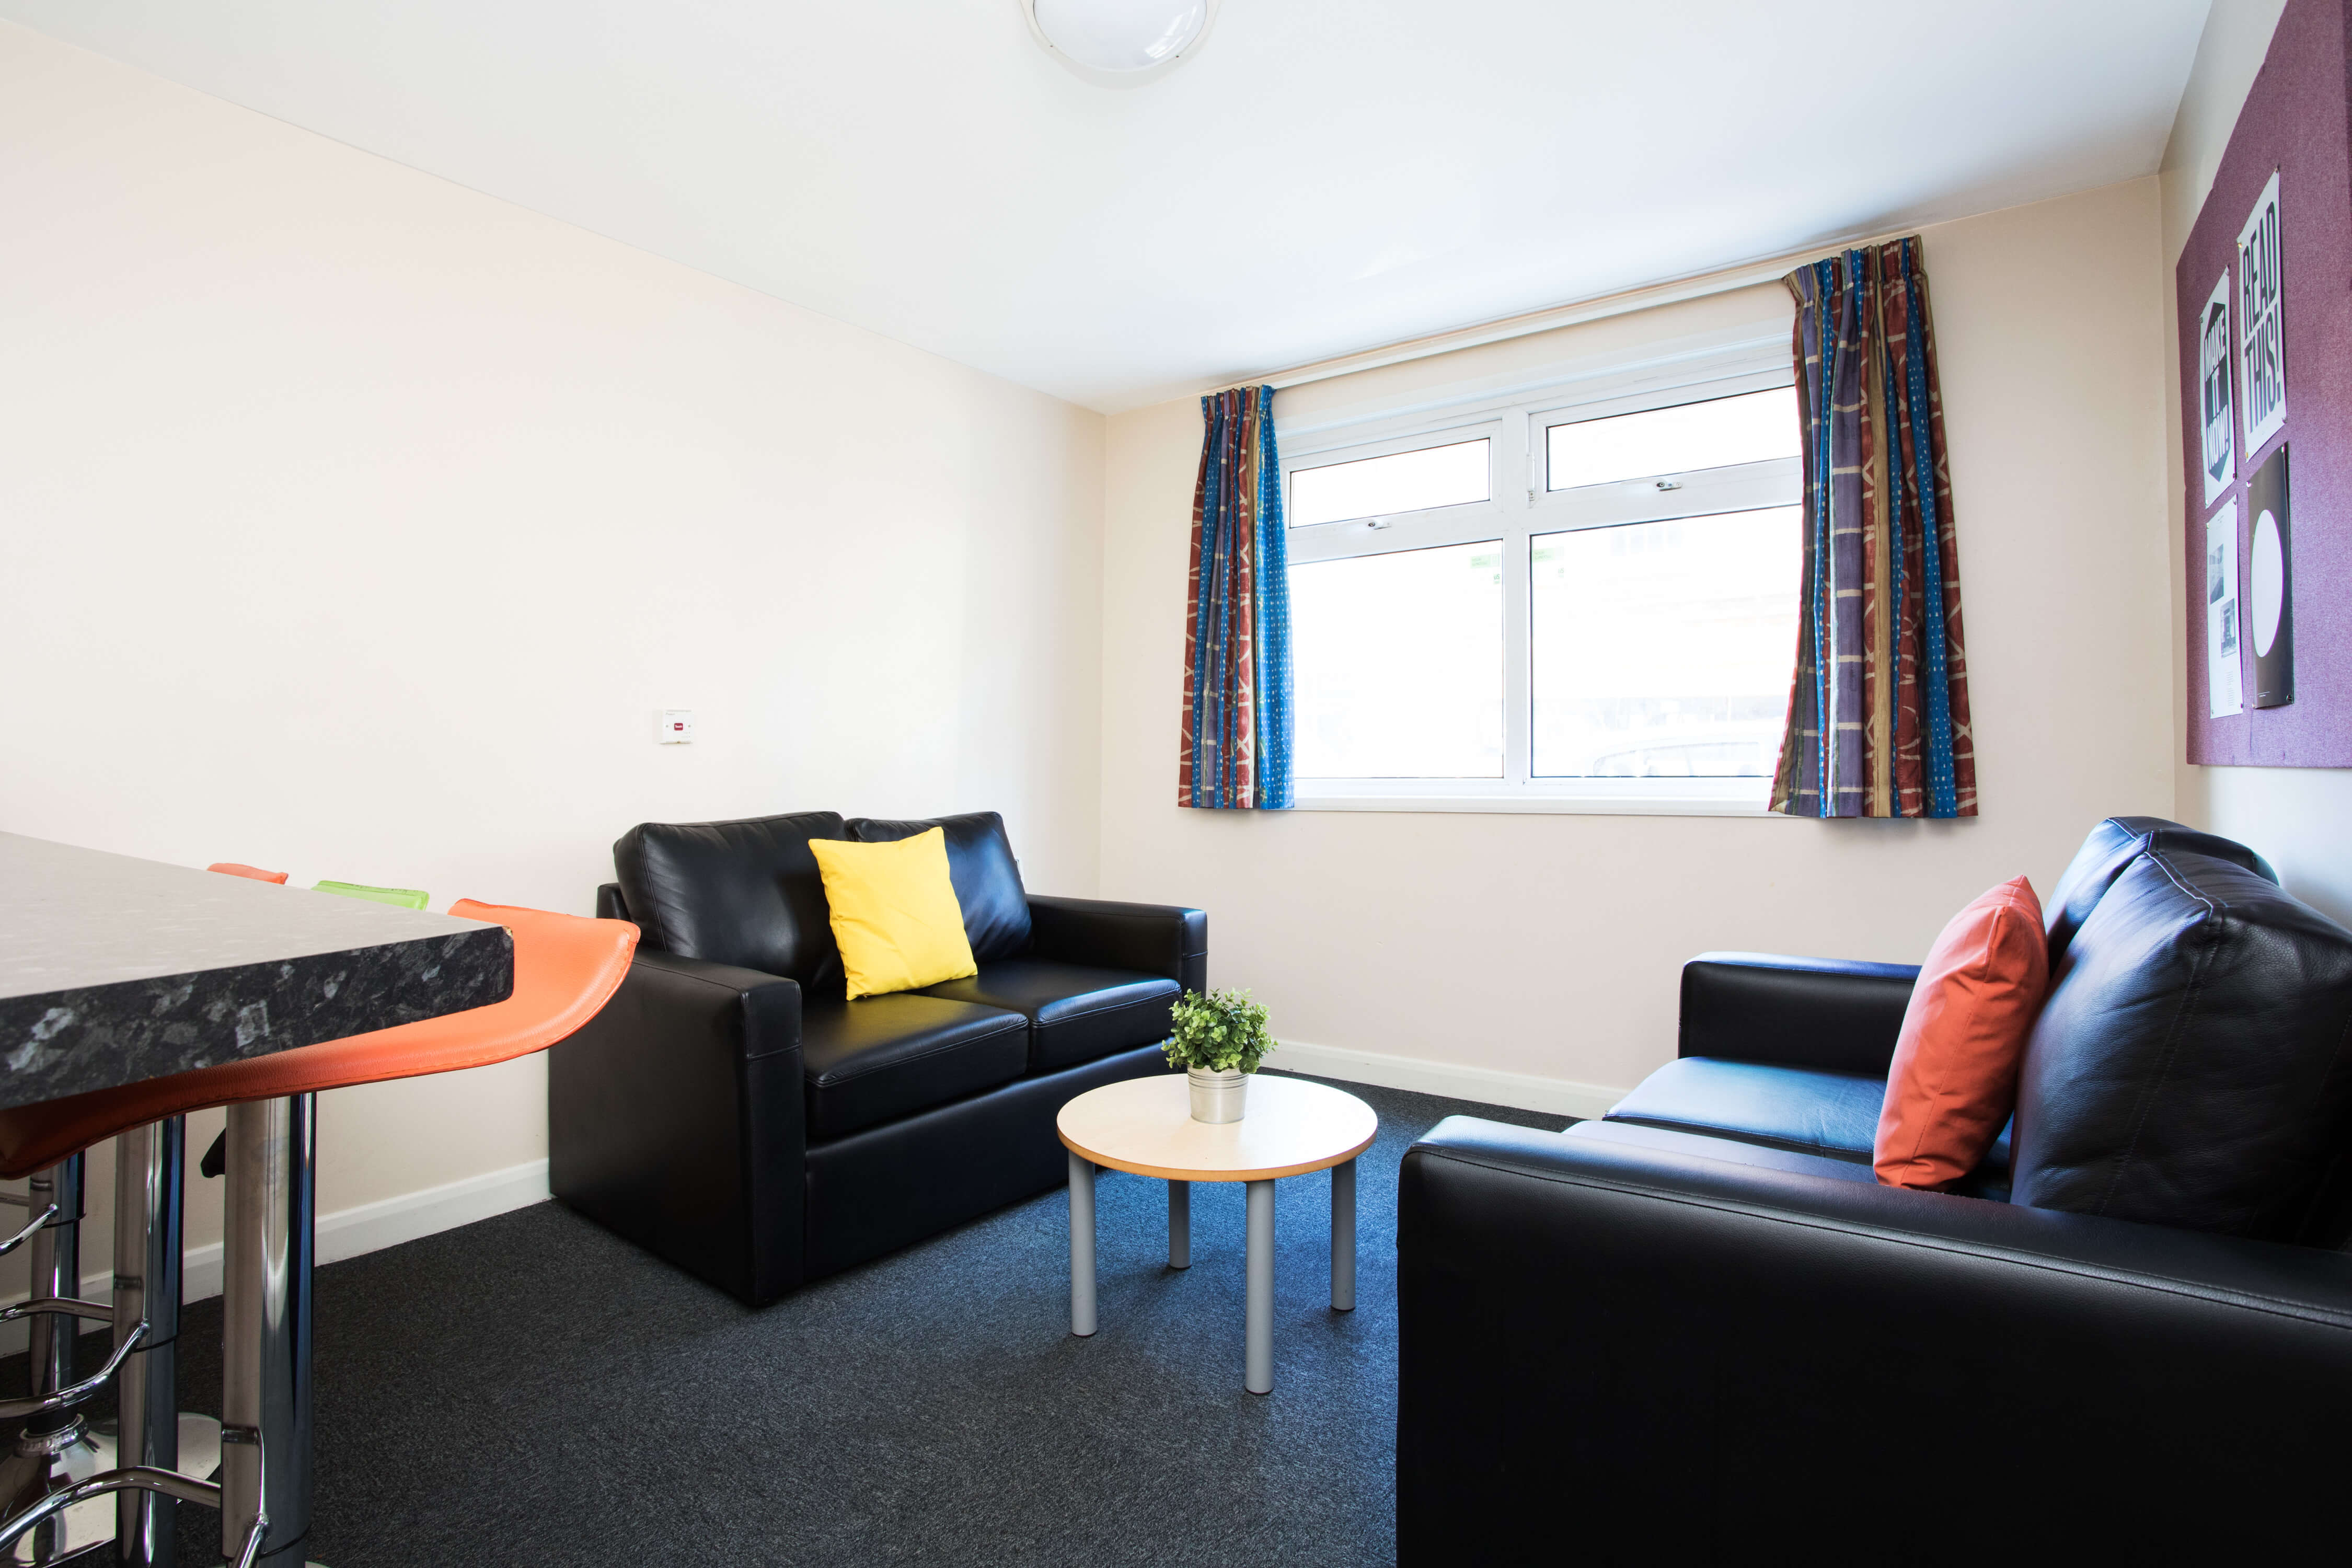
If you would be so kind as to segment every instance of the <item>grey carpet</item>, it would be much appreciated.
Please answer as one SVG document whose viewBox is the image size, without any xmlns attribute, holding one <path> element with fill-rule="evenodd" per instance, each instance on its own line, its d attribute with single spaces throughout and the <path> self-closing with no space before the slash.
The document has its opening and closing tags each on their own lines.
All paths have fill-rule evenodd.
<svg viewBox="0 0 2352 1568">
<path fill-rule="evenodd" d="M 1328 1178 L 1289 1178 L 1278 1186 L 1275 1393 L 1259 1398 L 1242 1390 L 1244 1190 L 1235 1184 L 1194 1187 L 1192 1268 L 1166 1268 L 1164 1184 L 1114 1172 L 1098 1180 L 1099 1333 L 1083 1342 L 1067 1335 L 1066 1195 L 1053 1192 L 753 1311 L 634 1248 L 555 1203 L 536 1206 L 320 1269 L 316 1286 L 316 1514 L 309 1554 L 331 1568 L 905 1564 L 1356 1568 L 1392 1562 L 1396 1176 L 1405 1147 L 1444 1115 L 1460 1111 L 1555 1129 L 1566 1119 L 1348 1084 L 1381 1114 L 1381 1136 L 1359 1164 L 1359 1310 L 1338 1315 L 1328 1307 Z M 182 1407 L 218 1413 L 218 1300 L 191 1306 L 184 1331 Z M 185 1563 L 210 1563 L 215 1516 L 182 1508 Z M 23 1386 L 19 1356 L 0 1386 Z"/>
</svg>

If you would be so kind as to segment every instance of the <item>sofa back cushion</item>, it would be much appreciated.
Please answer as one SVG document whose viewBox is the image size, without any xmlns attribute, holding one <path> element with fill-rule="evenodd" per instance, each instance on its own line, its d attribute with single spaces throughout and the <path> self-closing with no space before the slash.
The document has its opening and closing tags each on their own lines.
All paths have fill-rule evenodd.
<svg viewBox="0 0 2352 1568">
<path fill-rule="evenodd" d="M 792 978 L 820 995 L 840 994 L 841 973 L 820 871 L 807 841 L 846 838 L 843 818 L 828 811 L 733 821 L 693 824 L 641 824 L 614 845 L 615 868 L 628 912 L 645 931 L 650 946 L 677 954 Z"/>
<path fill-rule="evenodd" d="M 2105 818 L 2091 831 L 2043 906 L 2050 962 L 2054 967 L 2084 920 L 2109 886 L 2141 848 L 2149 847 L 2187 851 L 2241 865 L 2276 884 L 2277 875 L 2261 856 L 2242 844 L 2151 816 Z"/>
<path fill-rule="evenodd" d="M 1024 952 L 1031 939 L 1031 919 L 1024 888 L 1000 815 L 992 811 L 924 819 L 852 819 L 846 824 L 847 835 L 862 842 L 887 842 L 910 837 L 937 826 L 944 832 L 951 883 L 962 910 L 966 934 L 975 960 L 983 963 Z"/>
<path fill-rule="evenodd" d="M 2341 1225 L 2336 1171 L 2352 1128 L 2352 935 L 2242 863 L 2151 843 L 2126 857 L 2053 967 L 2051 992 L 2027 1041 L 2013 1136 L 2012 1199 L 2021 1204 L 2273 1240 L 2329 1240 Z"/>
</svg>

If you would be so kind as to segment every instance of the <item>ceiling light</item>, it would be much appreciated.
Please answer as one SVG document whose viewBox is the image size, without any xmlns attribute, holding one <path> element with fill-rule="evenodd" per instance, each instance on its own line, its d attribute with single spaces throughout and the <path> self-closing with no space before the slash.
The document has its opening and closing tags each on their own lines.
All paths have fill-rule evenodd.
<svg viewBox="0 0 2352 1568">
<path fill-rule="evenodd" d="M 1221 0 L 1019 0 L 1033 34 L 1043 47 L 1074 73 L 1098 86 L 1136 86 L 1164 74 L 1198 47 L 1213 23 Z"/>
</svg>

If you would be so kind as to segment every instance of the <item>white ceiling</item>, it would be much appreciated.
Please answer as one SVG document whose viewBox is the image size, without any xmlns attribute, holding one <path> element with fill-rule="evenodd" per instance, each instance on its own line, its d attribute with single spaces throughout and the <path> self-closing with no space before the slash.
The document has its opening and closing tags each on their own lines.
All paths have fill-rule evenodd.
<svg viewBox="0 0 2352 1568">
<path fill-rule="evenodd" d="M 1016 0 L 0 0 L 0 16 L 306 128 L 1080 404 L 1116 411 L 1278 367 L 1832 240 L 2099 185 L 2156 169 L 2210 0 L 1229 0 L 1200 53 L 1155 84 L 1121 91 L 1082 83 L 1034 44 Z"/>
</svg>

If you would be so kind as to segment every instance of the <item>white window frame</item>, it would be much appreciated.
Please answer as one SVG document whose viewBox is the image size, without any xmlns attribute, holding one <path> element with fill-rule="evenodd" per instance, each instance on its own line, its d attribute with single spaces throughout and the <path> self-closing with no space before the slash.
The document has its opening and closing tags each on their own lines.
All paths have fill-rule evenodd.
<svg viewBox="0 0 2352 1568">
<path fill-rule="evenodd" d="M 1766 816 L 1769 778 L 1562 779 L 1532 775 L 1530 547 L 1535 536 L 1590 528 L 1790 506 L 1801 499 L 1801 459 L 1787 458 L 1553 491 L 1547 489 L 1548 430 L 1553 426 L 1789 386 L 1793 381 L 1785 344 L 1746 343 L 1719 353 L 1680 359 L 1669 371 L 1639 368 L 1514 395 L 1497 395 L 1465 405 L 1316 428 L 1290 437 L 1276 421 L 1285 499 L 1295 470 L 1486 437 L 1490 440 L 1490 497 L 1485 501 L 1287 529 L 1289 562 L 1297 565 L 1499 539 L 1503 547 L 1504 773 L 1499 779 L 1420 778 L 1296 779 L 1297 810 L 1580 813 Z"/>
</svg>

